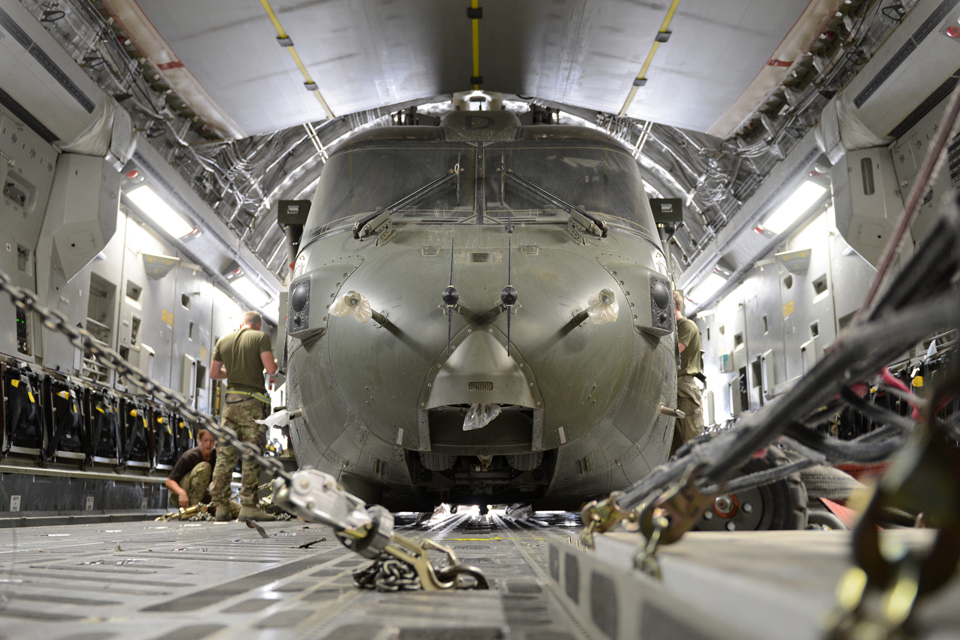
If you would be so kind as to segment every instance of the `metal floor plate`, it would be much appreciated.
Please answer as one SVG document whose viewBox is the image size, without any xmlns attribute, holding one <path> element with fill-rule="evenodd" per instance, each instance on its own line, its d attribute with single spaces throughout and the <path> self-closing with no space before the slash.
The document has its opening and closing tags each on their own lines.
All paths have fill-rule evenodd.
<svg viewBox="0 0 960 640">
<path fill-rule="evenodd" d="M 240 637 L 255 639 L 291 638 L 348 640 L 373 638 L 482 640 L 502 638 L 522 640 L 573 640 L 587 637 L 548 586 L 546 532 L 577 528 L 575 517 L 561 514 L 518 523 L 494 513 L 484 519 L 470 511 L 417 525 L 398 517 L 401 533 L 410 537 L 431 537 L 454 548 L 461 560 L 484 570 L 491 583 L 491 591 L 378 593 L 354 588 L 351 571 L 366 561 L 343 548 L 327 528 L 296 521 L 264 523 L 268 539 L 238 523 L 143 522 L 0 529 L 0 639 L 119 640 L 130 638 L 154 640 L 193 640 Z M 327 538 L 303 550 L 300 545 Z"/>
<path fill-rule="evenodd" d="M 496 511 L 483 518 L 472 510 L 415 525 L 412 516 L 397 516 L 398 531 L 411 538 L 429 537 L 453 548 L 464 563 L 482 568 L 491 584 L 491 591 L 379 593 L 355 588 L 351 572 L 368 562 L 342 547 L 326 527 L 295 521 L 264 523 L 267 539 L 239 523 L 187 522 L 139 522 L 0 529 L 0 640 L 124 640 L 220 640 L 228 638 L 318 640 L 654 640 L 673 638 L 705 640 L 822 638 L 821 620 L 832 609 L 834 585 L 849 563 L 850 532 L 691 533 L 661 552 L 662 582 L 632 570 L 638 535 L 617 532 L 598 538 L 596 552 L 586 552 L 566 542 L 581 529 L 576 514 L 538 514 L 531 520 L 515 521 Z M 919 617 L 923 638 L 955 638 L 960 627 L 960 580 L 956 580 L 922 605 Z M 910 545 L 928 543 L 933 531 L 889 532 Z"/>
</svg>

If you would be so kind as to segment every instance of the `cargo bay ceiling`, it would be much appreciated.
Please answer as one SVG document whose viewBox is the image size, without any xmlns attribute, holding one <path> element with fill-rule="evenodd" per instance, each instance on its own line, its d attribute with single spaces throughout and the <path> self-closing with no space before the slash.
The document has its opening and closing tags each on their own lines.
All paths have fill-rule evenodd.
<svg viewBox="0 0 960 640">
<path fill-rule="evenodd" d="M 283 234 L 276 223 L 276 200 L 310 197 L 328 154 L 343 137 L 359 127 L 405 122 L 433 122 L 431 115 L 449 106 L 452 93 L 477 89 L 503 93 L 510 108 L 523 115 L 534 111 L 604 129 L 633 149 L 653 195 L 684 198 L 684 221 L 673 238 L 675 276 L 689 270 L 772 170 L 815 123 L 823 106 L 844 88 L 920 0 L 661 0 L 244 0 L 21 0 L 94 80 L 130 113 L 139 132 L 169 162 L 223 223 L 281 280 L 288 274 Z M 728 256 L 729 262 L 754 254 L 767 238 L 746 236 Z"/>
<path fill-rule="evenodd" d="M 271 8 L 332 113 L 337 116 L 471 89 L 473 72 L 472 22 L 468 17 L 469 0 L 354 0 L 308 1 L 272 0 Z M 479 68 L 483 89 L 618 114 L 671 7 L 671 1 L 649 2 L 626 0 L 482 0 L 479 21 Z M 183 0 L 139 0 L 136 4 L 176 56 L 222 110 L 231 129 L 241 136 L 265 133 L 329 117 L 316 96 L 304 89 L 304 77 L 286 49 L 277 42 L 278 33 L 260 0 L 205 1 Z M 798 19 L 810 0 L 681 0 L 669 22 L 670 39 L 657 52 L 647 73 L 648 80 L 625 113 L 630 117 L 706 132 L 738 98 Z M 127 28 L 140 30 L 132 0 L 109 0 Z"/>
</svg>

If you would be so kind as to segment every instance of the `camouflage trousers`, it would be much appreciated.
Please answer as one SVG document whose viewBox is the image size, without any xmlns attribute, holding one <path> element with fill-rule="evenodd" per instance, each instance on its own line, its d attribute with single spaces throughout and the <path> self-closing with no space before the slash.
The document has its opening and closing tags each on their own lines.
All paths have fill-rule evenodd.
<svg viewBox="0 0 960 640">
<path fill-rule="evenodd" d="M 188 493 L 189 506 L 194 506 L 202 502 L 212 478 L 213 468 L 209 462 L 200 462 L 185 476 L 181 480 L 179 484 Z M 169 496 L 170 504 L 175 508 L 179 508 L 179 498 L 176 493 L 170 492 Z"/>
<path fill-rule="evenodd" d="M 254 420 L 263 419 L 265 404 L 256 399 L 250 398 L 236 403 L 225 403 L 222 415 L 221 426 L 233 428 L 243 442 L 255 443 L 261 452 L 265 443 L 265 426 L 257 424 Z M 211 487 L 212 502 L 216 505 L 228 505 L 230 498 L 230 485 L 233 471 L 236 466 L 239 454 L 235 447 L 218 443 L 216 467 L 213 472 L 213 483 Z M 261 472 L 261 464 L 252 460 L 242 460 L 242 477 L 239 498 L 242 506 L 256 506 L 258 501 L 257 490 Z"/>
<path fill-rule="evenodd" d="M 694 376 L 679 376 L 677 383 L 678 398 L 676 407 L 686 415 L 683 419 L 677 420 L 675 428 L 671 454 L 681 445 L 702 435 L 704 426 L 702 405 L 700 389 Z"/>
</svg>

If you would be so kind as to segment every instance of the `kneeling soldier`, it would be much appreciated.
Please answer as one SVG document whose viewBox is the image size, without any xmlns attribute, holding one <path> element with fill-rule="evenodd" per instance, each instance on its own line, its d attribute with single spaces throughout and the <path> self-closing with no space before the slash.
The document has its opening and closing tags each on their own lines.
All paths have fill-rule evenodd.
<svg viewBox="0 0 960 640">
<path fill-rule="evenodd" d="M 169 489 L 170 504 L 175 508 L 187 508 L 203 502 L 209 502 L 209 495 L 207 490 L 212 478 L 213 470 L 216 462 L 215 439 L 210 431 L 203 429 L 198 432 L 199 445 L 184 452 L 176 462 L 164 485 Z"/>
</svg>

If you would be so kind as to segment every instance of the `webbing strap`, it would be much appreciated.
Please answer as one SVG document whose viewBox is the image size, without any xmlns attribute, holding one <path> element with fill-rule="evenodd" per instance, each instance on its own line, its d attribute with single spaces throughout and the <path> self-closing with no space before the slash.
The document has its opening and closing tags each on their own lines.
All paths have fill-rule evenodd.
<svg viewBox="0 0 960 640">
<path fill-rule="evenodd" d="M 247 396 L 255 399 L 265 404 L 270 404 L 270 400 L 264 395 L 260 393 L 256 392 L 251 392 L 235 391 L 228 388 L 224 395 L 238 395 Z M 229 405 L 230 403 L 228 400 L 227 402 Z"/>
</svg>

